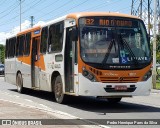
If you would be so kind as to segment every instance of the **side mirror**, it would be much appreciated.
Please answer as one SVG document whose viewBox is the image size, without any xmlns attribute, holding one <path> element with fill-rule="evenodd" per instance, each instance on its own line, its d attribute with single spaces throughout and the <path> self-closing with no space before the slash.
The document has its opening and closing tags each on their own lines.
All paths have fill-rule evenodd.
<svg viewBox="0 0 160 128">
<path fill-rule="evenodd" d="M 71 33 L 71 37 L 72 41 L 78 41 L 78 31 L 76 27 L 73 27 Z"/>
</svg>

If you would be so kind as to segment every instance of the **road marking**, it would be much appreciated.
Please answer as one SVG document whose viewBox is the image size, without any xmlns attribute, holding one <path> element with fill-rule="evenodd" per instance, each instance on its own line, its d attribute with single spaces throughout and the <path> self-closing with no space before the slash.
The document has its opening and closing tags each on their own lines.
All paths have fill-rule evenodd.
<svg viewBox="0 0 160 128">
<path fill-rule="evenodd" d="M 34 101 L 27 99 L 23 99 L 30 102 L 32 102 Z"/>
<path fill-rule="evenodd" d="M 98 123 L 83 119 L 84 118 L 80 118 L 64 112 L 56 110 L 54 110 L 45 105 L 36 103 L 37 104 L 39 104 L 34 106 L 32 105 L 28 105 L 27 103 L 27 105 L 23 103 L 15 102 L 10 100 L 0 99 L 0 100 L 8 102 L 19 105 L 23 107 L 25 107 L 37 109 L 43 112 L 46 112 L 50 114 L 56 116 L 54 117 L 60 118 L 58 116 L 58 114 L 62 116 L 63 116 L 62 120 L 63 119 L 65 115 L 67 118 L 64 119 L 70 119 L 68 117 L 70 117 L 72 119 L 79 119 L 87 123 L 93 124 L 89 127 L 94 127 L 92 126 L 94 123 L 95 126 L 103 128 L 110 128 L 110 127 L 103 125 L 98 124 Z M 44 107 L 39 108 L 39 105 L 42 106 Z M 24 100 L 31 101 L 27 99 L 26 99 Z M 56 113 L 57 115 L 55 115 Z"/>
</svg>

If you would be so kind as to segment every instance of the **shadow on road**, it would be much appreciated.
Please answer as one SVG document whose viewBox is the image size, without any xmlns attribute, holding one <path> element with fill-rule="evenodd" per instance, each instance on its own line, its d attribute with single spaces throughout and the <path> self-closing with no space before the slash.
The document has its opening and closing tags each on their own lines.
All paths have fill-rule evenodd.
<svg viewBox="0 0 160 128">
<path fill-rule="evenodd" d="M 65 105 L 78 109 L 82 109 L 81 110 L 93 112 L 100 113 L 101 115 L 105 115 L 107 113 L 126 113 L 139 112 L 143 113 L 144 112 L 160 112 L 160 108 L 156 107 L 154 107 L 146 105 L 134 104 L 136 103 L 123 102 L 123 100 L 119 103 L 115 104 L 111 104 L 105 100 L 99 99 L 92 97 L 81 97 L 83 96 L 77 97 L 71 96 L 69 97 L 70 101 Z M 56 102 L 54 98 L 54 97 L 53 93 L 42 91 L 37 91 L 29 89 L 26 89 L 25 93 L 23 94 L 28 95 L 39 99 L 43 99 L 49 101 Z M 10 89 L 10 91 L 18 91 L 15 89 Z"/>
<path fill-rule="evenodd" d="M 56 102 L 54 98 L 54 94 L 50 92 L 43 91 L 39 91 L 25 88 L 25 90 L 23 94 L 27 95 L 41 99 L 48 100 L 49 101 Z M 14 92 L 17 92 L 18 94 L 17 89 L 7 89 Z"/>
</svg>

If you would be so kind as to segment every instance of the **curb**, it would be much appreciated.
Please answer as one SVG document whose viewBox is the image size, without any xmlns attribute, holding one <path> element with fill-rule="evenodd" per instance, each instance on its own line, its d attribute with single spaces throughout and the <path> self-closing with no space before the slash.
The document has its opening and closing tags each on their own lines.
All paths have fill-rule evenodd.
<svg viewBox="0 0 160 128">
<path fill-rule="evenodd" d="M 88 125 L 86 126 L 90 127 L 95 127 L 96 126 L 102 128 L 110 128 L 110 127 L 96 123 L 97 122 L 94 122 L 81 118 L 74 116 L 70 114 L 59 111 L 52 110 L 52 109 L 46 106 L 46 110 L 45 108 L 37 108 L 39 107 L 24 104 L 11 101 L 2 99 L 0 99 L 0 101 L 8 102 L 13 104 L 18 105 L 22 107 L 30 108 L 38 110 L 43 112 L 47 112 L 49 114 L 54 116 L 59 119 L 70 119 L 81 120 L 83 122 L 87 123 Z M 63 117 L 66 116 L 67 118 L 62 118 L 63 115 Z M 62 117 L 57 117 L 60 115 Z M 68 118 L 69 116 L 71 118 Z M 83 125 L 85 126 L 87 125 Z"/>
</svg>

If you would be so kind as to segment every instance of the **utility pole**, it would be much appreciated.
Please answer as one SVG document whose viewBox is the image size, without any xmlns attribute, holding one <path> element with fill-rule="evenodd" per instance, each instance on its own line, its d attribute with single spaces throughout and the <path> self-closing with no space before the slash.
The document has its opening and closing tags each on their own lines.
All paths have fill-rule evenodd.
<svg viewBox="0 0 160 128">
<path fill-rule="evenodd" d="M 148 0 L 148 30 L 149 40 L 150 42 L 150 31 L 151 27 L 150 18 L 150 2 L 152 1 Z"/>
<path fill-rule="evenodd" d="M 29 26 L 33 27 L 34 23 L 33 25 L 34 17 L 34 16 L 29 17 L 31 18 L 31 25 Z"/>
<path fill-rule="evenodd" d="M 142 0 L 140 2 L 140 16 L 138 17 L 142 18 Z"/>
<path fill-rule="evenodd" d="M 154 8 L 152 7 L 154 4 L 153 5 L 154 1 L 155 0 L 132 0 L 131 7 L 131 15 L 135 15 L 139 17 L 143 20 L 145 24 L 148 29 L 148 33 L 149 37 L 153 37 L 154 29 L 153 31 L 154 17 Z M 159 2 L 160 0 L 156 0 L 156 7 L 158 15 L 160 14 L 160 7 Z M 156 17 L 158 18 L 155 20 L 159 21 L 160 17 Z"/>
<path fill-rule="evenodd" d="M 155 90 L 156 86 L 156 74 L 157 76 L 156 71 L 156 42 L 157 44 L 156 39 L 156 27 L 157 21 L 156 23 L 157 17 L 157 0 L 154 0 L 154 36 L 153 49 L 153 87 Z"/>
<path fill-rule="evenodd" d="M 21 0 L 19 0 L 20 2 L 20 33 L 21 31 Z"/>
<path fill-rule="evenodd" d="M 156 34 L 157 34 L 158 25 L 160 17 L 160 7 L 159 2 L 160 0 L 132 0 L 131 11 L 131 15 L 135 15 L 139 17 L 141 17 L 144 22 L 147 28 L 148 25 L 148 32 L 149 38 L 153 37 L 153 67 L 152 73 L 153 88 L 156 88 L 156 48 L 157 42 L 156 38 L 157 38 Z M 154 6 L 154 7 L 151 6 L 155 5 Z"/>
</svg>

